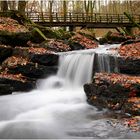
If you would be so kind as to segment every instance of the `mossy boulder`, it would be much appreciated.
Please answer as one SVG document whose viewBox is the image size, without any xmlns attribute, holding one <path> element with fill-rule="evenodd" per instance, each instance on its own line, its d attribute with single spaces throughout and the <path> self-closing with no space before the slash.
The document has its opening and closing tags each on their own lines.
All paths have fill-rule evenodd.
<svg viewBox="0 0 140 140">
<path fill-rule="evenodd" d="M 109 31 L 105 36 L 99 39 L 99 43 L 102 44 L 119 44 L 128 40 L 133 39 L 133 37 L 132 36 L 128 36 L 121 33 L 117 33 Z"/>
</svg>

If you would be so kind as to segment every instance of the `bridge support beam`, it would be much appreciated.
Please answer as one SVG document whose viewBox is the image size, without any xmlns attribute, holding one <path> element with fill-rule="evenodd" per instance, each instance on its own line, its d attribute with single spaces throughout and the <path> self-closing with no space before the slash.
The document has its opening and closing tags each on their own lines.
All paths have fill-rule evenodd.
<svg viewBox="0 0 140 140">
<path fill-rule="evenodd" d="M 117 32 L 121 33 L 121 32 L 117 26 L 116 28 L 115 28 Z"/>
</svg>

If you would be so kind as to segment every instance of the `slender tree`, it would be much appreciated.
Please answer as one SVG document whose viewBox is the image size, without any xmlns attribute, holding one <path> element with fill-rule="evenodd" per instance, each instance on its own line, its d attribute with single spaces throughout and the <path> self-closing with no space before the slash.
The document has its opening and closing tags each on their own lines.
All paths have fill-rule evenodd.
<svg viewBox="0 0 140 140">
<path fill-rule="evenodd" d="M 3 0 L 5 1 L 1 1 L 1 10 L 2 12 L 6 12 L 8 9 L 8 4 L 7 0 Z"/>
<path fill-rule="evenodd" d="M 19 1 L 18 4 L 18 9 L 21 14 L 25 15 L 25 10 L 27 2 L 26 0 L 21 0 L 23 1 Z"/>
</svg>

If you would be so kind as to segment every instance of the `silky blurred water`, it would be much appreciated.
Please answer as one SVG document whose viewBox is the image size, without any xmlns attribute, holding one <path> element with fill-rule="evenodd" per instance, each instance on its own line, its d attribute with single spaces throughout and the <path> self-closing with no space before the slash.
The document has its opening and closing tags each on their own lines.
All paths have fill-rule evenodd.
<svg viewBox="0 0 140 140">
<path fill-rule="evenodd" d="M 49 139 L 54 139 L 61 138 L 59 139 L 78 138 L 130 138 L 135 136 L 135 138 L 140 136 L 135 134 L 130 133 L 128 129 L 118 124 L 115 127 L 111 125 L 112 119 L 104 115 L 107 110 L 99 110 L 95 107 L 88 105 L 86 101 L 86 97 L 82 85 L 87 82 L 90 82 L 92 74 L 92 70 L 94 62 L 94 54 L 95 50 L 87 50 L 85 51 L 80 51 L 60 54 L 59 67 L 58 74 L 43 80 L 39 80 L 38 83 L 37 89 L 27 93 L 14 93 L 13 95 L 3 96 L 0 97 L 0 138 L 13 139 L 23 139 L 27 138 L 38 139 L 44 138 Z"/>
</svg>

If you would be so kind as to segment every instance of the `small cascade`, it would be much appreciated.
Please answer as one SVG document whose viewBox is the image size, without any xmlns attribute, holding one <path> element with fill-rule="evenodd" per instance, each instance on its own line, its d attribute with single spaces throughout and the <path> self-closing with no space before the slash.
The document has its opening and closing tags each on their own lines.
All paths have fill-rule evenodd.
<svg viewBox="0 0 140 140">
<path fill-rule="evenodd" d="M 67 85 L 71 84 L 75 86 L 82 86 L 83 84 L 91 81 L 92 73 L 94 58 L 94 53 L 76 53 L 78 54 L 74 54 L 64 55 L 66 54 L 60 55 L 60 61 L 59 59 L 60 65 L 58 73 L 58 76 L 62 78 L 65 78 L 66 82 Z"/>
<path fill-rule="evenodd" d="M 113 56 L 105 54 L 98 54 L 97 57 L 98 71 L 99 72 L 105 72 L 109 73 L 113 72 L 118 73 L 119 72 L 118 67 L 118 61 L 116 56 Z"/>
<path fill-rule="evenodd" d="M 98 66 L 99 72 L 106 72 L 110 73 L 111 72 L 110 61 L 109 56 L 104 54 L 98 54 Z"/>
</svg>

